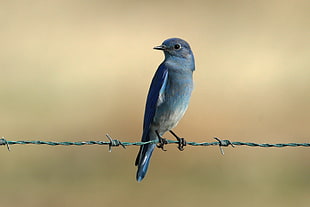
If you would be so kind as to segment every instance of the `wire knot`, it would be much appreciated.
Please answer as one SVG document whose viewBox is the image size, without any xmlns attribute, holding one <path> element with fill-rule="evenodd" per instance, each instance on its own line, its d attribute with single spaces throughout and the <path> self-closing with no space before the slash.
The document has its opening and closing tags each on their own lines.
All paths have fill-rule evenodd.
<svg viewBox="0 0 310 207">
<path fill-rule="evenodd" d="M 5 140 L 3 136 L 0 140 L 0 145 L 6 145 L 8 150 L 9 151 L 10 151 L 10 147 L 6 139 Z"/>
<path fill-rule="evenodd" d="M 120 141 L 116 139 L 112 139 L 112 137 L 108 134 L 106 134 L 106 136 L 109 140 L 110 141 L 109 144 L 109 152 L 113 151 L 112 150 L 112 147 L 116 147 L 121 146 L 125 149 L 126 149 L 125 145 Z"/>
<path fill-rule="evenodd" d="M 216 139 L 219 143 L 219 147 L 222 155 L 224 155 L 224 151 L 222 147 L 225 146 L 226 147 L 230 145 L 233 147 L 235 147 L 230 140 L 222 140 L 216 137 L 213 138 Z"/>
</svg>

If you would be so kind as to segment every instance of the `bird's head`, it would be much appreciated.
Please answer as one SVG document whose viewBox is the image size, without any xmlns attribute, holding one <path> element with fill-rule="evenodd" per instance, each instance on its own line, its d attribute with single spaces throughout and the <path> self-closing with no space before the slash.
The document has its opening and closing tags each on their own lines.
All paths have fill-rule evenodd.
<svg viewBox="0 0 310 207">
<path fill-rule="evenodd" d="M 160 50 L 162 50 L 164 53 L 166 58 L 171 57 L 191 58 L 192 58 L 193 55 L 189 44 L 185 41 L 179 38 L 171 38 L 166 40 L 159 46 L 154 47 L 153 49 Z"/>
</svg>

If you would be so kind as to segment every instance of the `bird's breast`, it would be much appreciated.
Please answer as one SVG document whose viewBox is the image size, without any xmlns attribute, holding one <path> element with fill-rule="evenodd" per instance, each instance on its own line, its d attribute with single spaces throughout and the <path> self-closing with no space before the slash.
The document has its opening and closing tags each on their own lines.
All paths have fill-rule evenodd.
<svg viewBox="0 0 310 207">
<path fill-rule="evenodd" d="M 187 76 L 183 77 L 181 76 L 172 77 L 168 77 L 168 78 L 166 87 L 160 101 L 160 103 L 157 107 L 153 122 L 153 127 L 160 132 L 163 133 L 175 127 L 182 117 L 187 109 L 189 102 L 193 86 L 192 80 L 192 76 Z"/>
</svg>

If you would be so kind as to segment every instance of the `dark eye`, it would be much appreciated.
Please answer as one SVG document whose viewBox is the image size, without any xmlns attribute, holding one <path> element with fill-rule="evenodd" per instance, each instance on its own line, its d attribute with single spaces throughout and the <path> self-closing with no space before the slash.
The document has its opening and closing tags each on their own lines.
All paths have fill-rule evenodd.
<svg viewBox="0 0 310 207">
<path fill-rule="evenodd" d="M 174 46 L 174 50 L 175 49 L 177 50 L 181 48 L 181 45 L 179 44 L 175 44 Z"/>
</svg>

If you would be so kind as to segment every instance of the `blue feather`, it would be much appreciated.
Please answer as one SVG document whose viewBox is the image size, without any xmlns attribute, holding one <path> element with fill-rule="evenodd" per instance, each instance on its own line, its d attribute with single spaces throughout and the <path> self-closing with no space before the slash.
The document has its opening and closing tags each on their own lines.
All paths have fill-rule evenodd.
<svg viewBox="0 0 310 207">
<path fill-rule="evenodd" d="M 142 141 L 149 141 L 145 139 L 147 138 L 146 137 L 152 121 L 154 117 L 159 98 L 164 91 L 165 86 L 167 81 L 168 71 L 164 64 L 161 64 L 158 68 L 153 78 L 147 98 L 145 110 L 143 128 L 143 132 Z"/>
<path fill-rule="evenodd" d="M 165 55 L 165 59 L 158 68 L 152 80 L 146 102 L 143 126 L 142 141 L 145 142 L 158 139 L 158 135 L 161 136 L 166 132 L 175 127 L 183 116 L 188 106 L 193 87 L 192 74 L 195 69 L 194 56 L 188 43 L 181 39 L 177 38 L 172 38 L 164 41 L 161 45 L 154 48 L 163 51 Z M 138 168 L 136 178 L 140 182 L 145 177 L 150 161 L 154 149 L 157 144 L 147 144 L 141 146 L 135 164 Z"/>
</svg>

